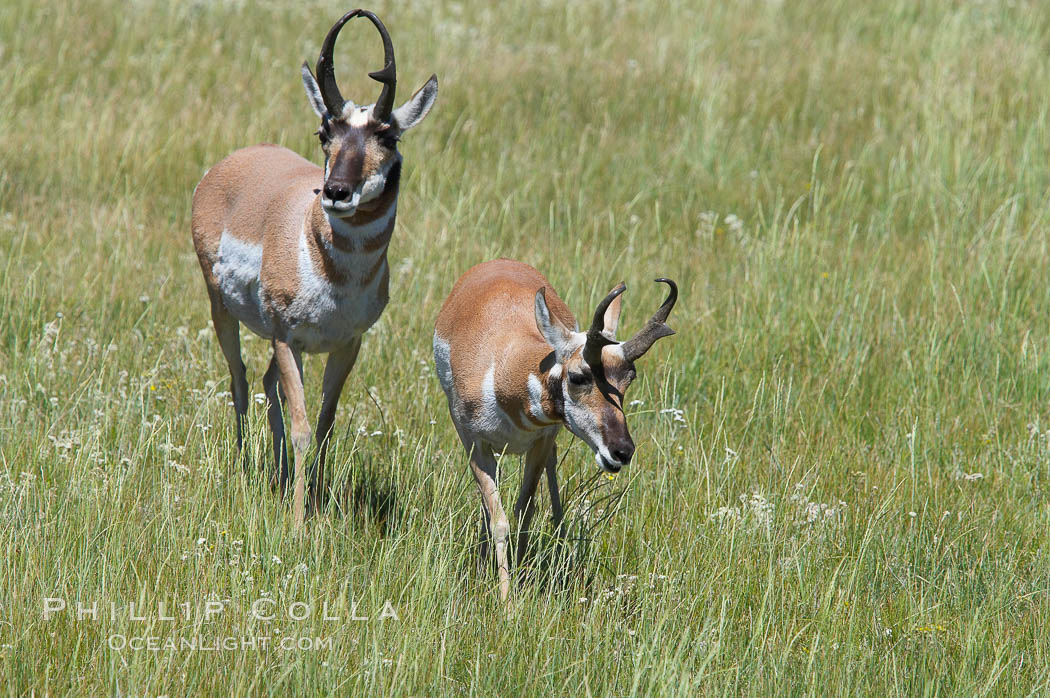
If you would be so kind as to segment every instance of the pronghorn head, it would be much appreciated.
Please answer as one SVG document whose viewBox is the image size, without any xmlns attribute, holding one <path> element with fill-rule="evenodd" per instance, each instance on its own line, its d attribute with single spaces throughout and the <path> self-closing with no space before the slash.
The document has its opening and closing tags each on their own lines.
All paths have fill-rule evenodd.
<svg viewBox="0 0 1050 698">
<path fill-rule="evenodd" d="M 397 149 L 397 143 L 402 133 L 422 121 L 431 108 L 437 95 L 437 79 L 434 75 L 402 106 L 394 108 L 396 72 L 392 41 L 384 25 L 372 12 L 358 9 L 347 13 L 335 23 L 326 36 L 316 66 L 317 79 L 304 61 L 302 77 L 308 97 L 321 122 L 318 133 L 325 156 L 325 179 L 321 195 L 321 205 L 328 214 L 342 218 L 352 216 L 360 208 L 367 211 L 369 202 L 379 197 L 390 183 L 396 186 L 400 173 L 401 157 Z M 384 85 L 376 104 L 358 105 L 341 97 L 334 75 L 333 50 L 337 36 L 346 22 L 357 16 L 367 17 L 375 26 L 383 39 L 385 67 L 368 75 Z"/>
<path fill-rule="evenodd" d="M 584 334 L 568 327 L 548 308 L 543 287 L 535 296 L 535 316 L 538 329 L 553 349 L 556 365 L 550 370 L 555 390 L 560 390 L 566 426 L 594 451 L 597 463 L 606 471 L 617 472 L 630 462 L 635 450 L 623 410 L 625 393 L 636 374 L 634 362 L 649 350 L 656 340 L 675 333 L 665 322 L 677 300 L 678 292 L 676 284 L 670 279 L 660 278 L 655 281 L 667 283 L 671 290 L 660 308 L 635 336 L 622 343 L 615 339 L 621 308 L 621 294 L 627 289 L 622 281 L 597 305 L 590 328 Z"/>
</svg>

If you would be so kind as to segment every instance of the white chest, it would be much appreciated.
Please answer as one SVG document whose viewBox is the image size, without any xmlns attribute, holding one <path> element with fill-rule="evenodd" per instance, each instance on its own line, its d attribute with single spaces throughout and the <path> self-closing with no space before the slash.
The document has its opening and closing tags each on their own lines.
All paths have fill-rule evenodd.
<svg viewBox="0 0 1050 698">
<path fill-rule="evenodd" d="M 311 353 L 329 351 L 344 346 L 353 339 L 360 336 L 378 320 L 387 302 L 387 271 L 383 251 L 367 255 L 354 255 L 357 268 L 345 271 L 345 282 L 336 283 L 317 269 L 304 238 L 300 243 L 298 265 L 299 285 L 297 294 L 289 309 L 290 342 Z M 377 264 L 381 265 L 371 279 L 362 279 L 364 272 L 374 270 Z"/>
<path fill-rule="evenodd" d="M 296 296 L 289 309 L 290 341 L 307 352 L 325 352 L 342 347 L 368 330 L 379 318 L 387 302 L 388 269 L 385 246 L 372 251 L 362 250 L 343 251 L 329 244 L 323 249 L 336 274 L 336 280 L 317 267 L 317 259 L 310 248 L 311 243 L 305 231 L 300 237 L 297 264 L 299 285 Z M 334 233 L 350 240 L 364 241 L 372 239 L 386 230 L 395 213 L 392 205 L 388 213 L 367 225 L 351 228 L 333 220 Z"/>
</svg>

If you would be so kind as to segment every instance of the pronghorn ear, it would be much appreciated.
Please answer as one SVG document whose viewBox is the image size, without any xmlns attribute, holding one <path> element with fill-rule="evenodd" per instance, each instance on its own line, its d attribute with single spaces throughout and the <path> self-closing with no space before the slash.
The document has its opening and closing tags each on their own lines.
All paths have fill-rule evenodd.
<svg viewBox="0 0 1050 698">
<path fill-rule="evenodd" d="M 537 292 L 535 298 L 535 316 L 537 327 L 541 334 L 554 350 L 557 361 L 562 364 L 572 353 L 575 347 L 572 341 L 573 333 L 555 316 L 549 310 L 545 296 L 545 288 L 541 287 Z"/>
<path fill-rule="evenodd" d="M 615 297 L 606 310 L 603 317 L 604 325 L 602 333 L 609 339 L 615 340 L 621 311 L 621 306 L 622 294 Z"/>
<path fill-rule="evenodd" d="M 394 122 L 400 130 L 405 131 L 415 126 L 423 120 L 429 112 L 437 96 L 438 86 L 436 75 L 432 75 L 426 83 L 403 105 L 393 110 L 392 117 Z"/>
<path fill-rule="evenodd" d="M 326 108 L 318 84 L 307 63 L 304 62 L 301 69 L 303 83 L 309 100 L 314 110 L 318 116 L 323 118 L 326 112 Z"/>
</svg>

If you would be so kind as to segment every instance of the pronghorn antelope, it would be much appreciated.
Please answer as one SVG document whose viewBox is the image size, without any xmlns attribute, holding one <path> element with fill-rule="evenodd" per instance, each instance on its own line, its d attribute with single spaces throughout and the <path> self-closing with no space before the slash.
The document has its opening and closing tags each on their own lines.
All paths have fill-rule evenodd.
<svg viewBox="0 0 1050 698">
<path fill-rule="evenodd" d="M 434 75 L 403 105 L 394 109 L 396 74 L 392 41 L 382 22 L 371 11 L 353 10 L 337 21 L 326 35 L 316 66 L 317 79 L 304 62 L 301 76 L 310 102 L 322 122 L 317 133 L 325 156 L 324 170 L 286 148 L 265 144 L 236 151 L 206 172 L 193 195 L 192 230 L 195 248 L 207 284 L 214 327 L 231 373 L 239 450 L 249 398 L 245 367 L 240 356 L 238 321 L 273 343 L 273 355 L 263 379 L 275 458 L 274 484 L 284 491 L 289 481 L 282 402 L 289 408 L 294 465 L 293 518 L 298 529 L 305 518 L 306 454 L 311 442 L 302 381 L 302 353 L 329 353 L 324 372 L 322 404 L 316 426 L 317 460 L 311 479 L 311 498 L 316 504 L 323 490 L 326 452 L 341 389 L 356 360 L 364 332 L 377 321 L 388 301 L 387 247 L 394 227 L 402 159 L 396 147 L 401 133 L 423 121 L 438 94 Z M 334 78 L 333 47 L 344 23 L 358 16 L 369 19 L 382 36 L 385 67 L 368 75 L 384 85 L 375 105 L 358 105 L 342 97 Z"/>
<path fill-rule="evenodd" d="M 675 333 L 664 323 L 678 298 L 677 286 L 669 279 L 656 279 L 670 286 L 669 296 L 640 332 L 624 343 L 615 339 L 625 284 L 620 283 L 599 303 L 588 331 L 580 332 L 573 315 L 540 271 L 517 261 L 500 259 L 474 266 L 458 280 L 438 315 L 433 344 L 437 373 L 448 400 L 450 412 L 482 496 L 484 513 L 496 552 L 501 599 L 506 600 L 510 589 L 507 550 L 509 523 L 498 494 L 496 453 L 525 453 L 525 469 L 514 513 L 519 525 L 516 556 L 520 562 L 526 551 L 534 507 L 533 498 L 542 471 L 546 471 L 555 524 L 560 524 L 562 513 L 557 484 L 555 439 L 563 424 L 591 448 L 600 467 L 613 474 L 629 463 L 635 451 L 623 410 L 624 393 L 636 375 L 634 364 L 658 339 Z"/>
</svg>

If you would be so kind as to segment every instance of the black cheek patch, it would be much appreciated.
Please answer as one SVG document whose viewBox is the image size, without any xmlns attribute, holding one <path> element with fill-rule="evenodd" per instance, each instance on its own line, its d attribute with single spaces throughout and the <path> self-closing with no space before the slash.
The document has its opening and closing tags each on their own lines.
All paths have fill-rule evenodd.
<svg viewBox="0 0 1050 698">
<path fill-rule="evenodd" d="M 553 368 L 556 363 L 556 359 L 555 352 L 551 351 L 541 362 L 539 366 L 540 370 L 544 373 L 548 373 Z"/>
<path fill-rule="evenodd" d="M 391 168 L 387 177 L 384 191 L 392 187 L 394 188 L 398 187 L 401 174 L 401 162 L 399 159 Z"/>
<path fill-rule="evenodd" d="M 623 397 L 623 393 L 613 384 L 608 381 L 603 372 L 601 377 L 595 379 L 595 385 L 606 401 L 614 405 L 622 405 Z M 616 400 L 613 399 L 615 396 Z"/>
</svg>

